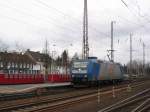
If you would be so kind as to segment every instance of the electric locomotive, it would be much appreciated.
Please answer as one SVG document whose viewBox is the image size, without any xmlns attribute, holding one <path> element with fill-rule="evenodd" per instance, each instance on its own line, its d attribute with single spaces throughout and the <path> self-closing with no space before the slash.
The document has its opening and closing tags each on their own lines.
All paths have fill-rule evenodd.
<svg viewBox="0 0 150 112">
<path fill-rule="evenodd" d="M 88 84 L 100 82 L 104 82 L 109 81 L 107 82 L 116 81 L 114 82 L 118 81 L 122 81 L 123 79 L 123 72 L 122 68 L 120 64 L 106 61 L 101 61 L 96 58 L 98 57 L 90 57 L 87 59 L 81 59 L 75 60 L 72 62 L 71 73 L 72 78 L 72 82 L 74 85 L 79 84 Z"/>
</svg>

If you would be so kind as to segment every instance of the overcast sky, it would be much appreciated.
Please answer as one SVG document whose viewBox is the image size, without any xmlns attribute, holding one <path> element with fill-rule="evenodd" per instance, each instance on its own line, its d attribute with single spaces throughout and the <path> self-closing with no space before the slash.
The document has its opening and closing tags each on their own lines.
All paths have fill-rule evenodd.
<svg viewBox="0 0 150 112">
<path fill-rule="evenodd" d="M 76 51 L 81 55 L 82 47 L 82 36 L 83 6 L 83 0 L 0 0 L 0 47 L 8 45 L 10 50 L 16 50 L 16 42 L 22 49 L 26 49 L 30 48 L 31 50 L 40 51 L 44 48 L 45 39 L 47 39 L 49 43 L 49 48 L 50 52 L 54 50 L 58 52 L 56 53 L 58 54 L 65 49 L 68 49 L 69 53 L 72 56 Z M 88 8 L 89 30 L 89 39 L 90 55 L 98 56 L 98 58 L 107 60 L 107 50 L 110 49 L 110 23 L 112 20 L 117 22 L 114 25 L 114 41 L 115 57 L 115 61 L 125 63 L 129 60 L 129 34 L 133 32 L 133 59 L 142 60 L 142 43 L 144 42 L 146 46 L 146 60 L 150 61 L 149 57 L 150 55 L 149 50 L 150 52 L 150 29 L 150 12 L 149 14 L 150 6 L 150 0 L 124 0 L 125 4 L 119 0 L 88 0 Z M 52 46 L 55 44 L 57 46 Z"/>
</svg>

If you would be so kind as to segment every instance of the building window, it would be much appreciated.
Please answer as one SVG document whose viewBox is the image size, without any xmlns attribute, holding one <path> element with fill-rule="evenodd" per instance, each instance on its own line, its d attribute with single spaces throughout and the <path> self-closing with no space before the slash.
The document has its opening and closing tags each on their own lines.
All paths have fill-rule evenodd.
<svg viewBox="0 0 150 112">
<path fill-rule="evenodd" d="M 23 67 L 24 68 L 26 68 L 26 64 L 24 62 Z"/>
<path fill-rule="evenodd" d="M 22 63 L 20 63 L 20 68 L 22 68 Z"/>
<path fill-rule="evenodd" d="M 27 64 L 27 68 L 29 68 L 29 64 Z"/>
<path fill-rule="evenodd" d="M 14 63 L 14 67 L 16 67 L 16 63 Z"/>
<path fill-rule="evenodd" d="M 12 61 L 12 67 L 14 67 L 14 63 Z"/>
<path fill-rule="evenodd" d="M 11 67 L 11 63 L 9 62 L 8 61 L 7 68 L 9 69 Z"/>
<path fill-rule="evenodd" d="M 3 67 L 3 62 L 1 62 L 1 67 Z"/>
</svg>

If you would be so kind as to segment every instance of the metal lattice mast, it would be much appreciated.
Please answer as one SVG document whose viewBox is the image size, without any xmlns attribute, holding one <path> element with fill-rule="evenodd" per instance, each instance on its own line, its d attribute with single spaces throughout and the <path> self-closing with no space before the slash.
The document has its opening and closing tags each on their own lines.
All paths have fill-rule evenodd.
<svg viewBox="0 0 150 112">
<path fill-rule="evenodd" d="M 84 0 L 84 10 L 83 23 L 83 44 L 82 53 L 82 57 L 83 59 L 87 59 L 89 56 L 89 49 L 88 36 L 88 17 L 87 4 L 87 0 Z"/>
</svg>

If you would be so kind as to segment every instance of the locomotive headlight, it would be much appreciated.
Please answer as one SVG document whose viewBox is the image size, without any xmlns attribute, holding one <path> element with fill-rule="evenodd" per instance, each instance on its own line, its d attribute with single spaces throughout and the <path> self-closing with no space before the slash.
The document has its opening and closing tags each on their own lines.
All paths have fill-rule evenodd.
<svg viewBox="0 0 150 112">
<path fill-rule="evenodd" d="M 87 75 L 84 75 L 85 78 L 87 78 Z"/>
<path fill-rule="evenodd" d="M 81 70 L 79 67 L 78 71 L 80 72 Z"/>
</svg>

